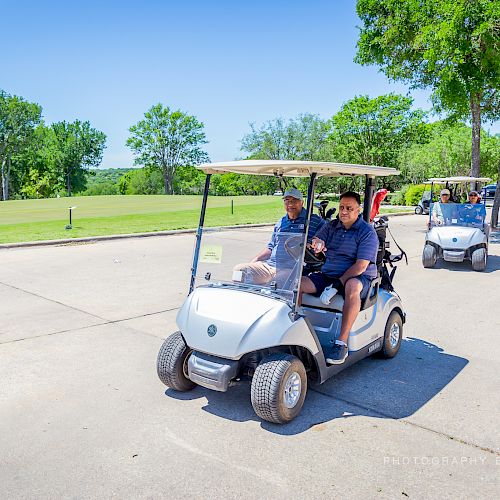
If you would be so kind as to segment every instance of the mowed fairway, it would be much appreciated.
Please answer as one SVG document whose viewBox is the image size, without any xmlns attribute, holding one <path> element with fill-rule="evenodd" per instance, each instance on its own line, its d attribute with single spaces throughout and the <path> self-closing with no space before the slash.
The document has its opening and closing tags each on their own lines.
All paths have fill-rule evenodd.
<svg viewBox="0 0 500 500">
<path fill-rule="evenodd" d="M 0 244 L 95 236 L 153 232 L 169 230 L 194 228 L 198 227 L 202 196 L 186 195 L 164 195 L 136 196 L 96 196 L 33 200 L 0 201 Z M 204 225 L 208 227 L 228 226 L 255 223 L 275 223 L 284 213 L 283 202 L 280 196 L 251 196 L 221 197 L 211 196 L 208 200 L 208 207 Z M 69 209 L 72 205 L 76 207 L 72 213 L 72 229 L 66 231 L 65 226 L 69 223 Z M 384 207 L 381 212 L 407 211 L 405 208 Z M 338 206 L 337 202 L 331 202 L 329 207 Z M 233 202 L 233 213 L 231 213 L 231 202 Z"/>
<path fill-rule="evenodd" d="M 148 232 L 177 229 L 194 228 L 198 225 L 202 196 L 169 196 L 159 195 L 157 196 L 103 196 L 32 200 L 15 200 L 0 203 L 0 243 L 46 240 L 91 236 Z M 283 213 L 283 205 L 280 197 L 266 196 L 243 196 L 239 197 L 209 197 L 205 226 L 222 226 L 254 223 L 275 222 Z M 64 230 L 69 221 L 69 206 L 76 206 L 72 215 L 73 230 Z M 233 201 L 234 213 L 231 213 L 231 201 Z"/>
</svg>

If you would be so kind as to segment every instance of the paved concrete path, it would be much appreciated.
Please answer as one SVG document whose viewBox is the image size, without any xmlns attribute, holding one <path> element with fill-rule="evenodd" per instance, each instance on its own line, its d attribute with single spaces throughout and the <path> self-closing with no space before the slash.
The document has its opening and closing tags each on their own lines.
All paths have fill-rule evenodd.
<svg viewBox="0 0 500 500">
<path fill-rule="evenodd" d="M 400 263 L 395 281 L 408 315 L 402 350 L 394 360 L 366 359 L 323 385 L 311 387 L 302 414 L 289 425 L 279 426 L 258 420 L 252 409 L 247 385 L 233 388 L 224 395 L 200 388 L 182 395 L 166 390 L 156 377 L 156 356 L 164 337 L 175 330 L 175 315 L 187 292 L 194 235 L 181 235 L 110 241 L 88 244 L 0 250 L 0 498 L 212 498 L 217 499 L 294 498 L 491 498 L 500 496 L 499 382 L 500 364 L 500 235 L 493 235 L 487 272 L 474 273 L 468 264 L 448 264 L 425 270 L 421 264 L 425 217 L 405 216 L 390 219 L 391 230 L 410 258 L 408 267 Z"/>
</svg>

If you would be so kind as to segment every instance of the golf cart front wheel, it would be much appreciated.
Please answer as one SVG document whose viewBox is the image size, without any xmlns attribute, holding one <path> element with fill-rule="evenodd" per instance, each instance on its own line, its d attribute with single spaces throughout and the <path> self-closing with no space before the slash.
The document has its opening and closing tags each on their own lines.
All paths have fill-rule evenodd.
<svg viewBox="0 0 500 500">
<path fill-rule="evenodd" d="M 188 378 L 188 369 L 187 362 L 192 351 L 186 345 L 180 331 L 176 332 L 167 338 L 162 345 L 158 354 L 157 361 L 157 373 L 161 381 L 167 386 L 175 390 L 184 392 L 192 389 L 197 385 Z"/>
<path fill-rule="evenodd" d="M 415 210 L 415 214 L 420 215 L 424 214 L 423 213 L 423 210 L 421 206 L 416 206 Z"/>
<path fill-rule="evenodd" d="M 487 261 L 487 253 L 485 248 L 480 248 L 475 250 L 472 254 L 471 258 L 472 262 L 472 266 L 473 270 L 478 271 L 484 271 L 486 267 Z"/>
<path fill-rule="evenodd" d="M 403 334 L 403 323 L 401 315 L 397 311 L 393 310 L 389 316 L 385 327 L 382 350 L 380 352 L 380 356 L 384 358 L 392 358 L 399 352 Z"/>
<path fill-rule="evenodd" d="M 302 408 L 307 390 L 307 377 L 303 363 L 295 356 L 284 353 L 275 353 L 263 359 L 257 367 L 252 379 L 251 388 L 251 400 L 255 413 L 262 419 L 275 423 L 287 423 L 297 416 Z"/>
<path fill-rule="evenodd" d="M 424 268 L 432 268 L 435 266 L 437 258 L 437 253 L 435 248 L 431 245 L 426 244 L 424 247 L 422 257 L 422 261 Z"/>
</svg>

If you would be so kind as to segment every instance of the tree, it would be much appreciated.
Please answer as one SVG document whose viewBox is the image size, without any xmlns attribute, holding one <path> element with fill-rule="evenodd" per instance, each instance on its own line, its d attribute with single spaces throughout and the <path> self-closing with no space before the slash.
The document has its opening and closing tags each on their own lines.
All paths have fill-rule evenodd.
<svg viewBox="0 0 500 500">
<path fill-rule="evenodd" d="M 169 107 L 164 107 L 159 103 L 150 108 L 145 114 L 145 119 L 140 121 L 129 129 L 131 135 L 126 143 L 137 156 L 134 160 L 134 164 L 159 170 L 163 174 L 165 194 L 173 194 L 173 181 L 178 167 L 189 166 L 208 161 L 208 156 L 200 147 L 207 142 L 203 128 L 205 127 L 194 116 L 190 116 L 180 111 L 171 111 Z"/>
<path fill-rule="evenodd" d="M 14 192 L 29 198 L 44 198 L 52 196 L 60 192 L 64 192 L 64 178 L 60 175 L 58 167 L 60 159 L 60 153 L 58 146 L 57 138 L 53 129 L 40 123 L 35 129 L 31 139 L 22 152 L 14 157 L 14 164 L 19 167 L 13 170 L 15 174 L 13 181 Z"/>
<path fill-rule="evenodd" d="M 310 114 L 301 114 L 298 118 L 289 120 L 287 124 L 282 118 L 268 121 L 257 130 L 254 124 L 250 124 L 251 132 L 243 137 L 241 144 L 241 150 L 249 154 L 248 159 L 293 160 L 318 160 L 326 143 L 328 129 L 326 123 L 317 116 Z"/>
<path fill-rule="evenodd" d="M 427 138 L 427 127 L 424 122 L 425 114 L 422 110 L 411 110 L 413 102 L 412 98 L 391 94 L 371 99 L 367 96 L 358 96 L 344 103 L 340 110 L 330 121 L 331 132 L 328 138 L 331 150 L 331 155 L 336 161 L 399 168 L 398 158 L 402 151 L 413 143 L 425 142 Z M 336 180 L 340 191 L 348 188 L 348 179 Z M 398 179 L 381 178 L 385 185 L 396 182 Z"/>
<path fill-rule="evenodd" d="M 86 173 L 89 168 L 98 166 L 102 160 L 103 151 L 105 147 L 106 135 L 102 132 L 92 128 L 88 121 L 82 122 L 76 119 L 74 123 L 58 122 L 51 125 L 55 133 L 60 154 L 59 159 L 59 168 L 60 174 L 64 177 L 68 196 L 71 196 L 72 192 L 86 189 Z"/>
<path fill-rule="evenodd" d="M 258 130 L 254 124 L 250 124 L 251 132 L 243 137 L 241 144 L 241 150 L 248 153 L 247 159 L 292 160 L 317 161 L 325 160 L 328 130 L 327 124 L 316 115 L 310 114 L 301 114 L 296 119 L 291 119 L 286 123 L 284 119 L 279 118 L 265 122 Z M 289 178 L 279 178 L 278 182 L 268 181 L 264 182 L 256 176 L 247 176 L 240 183 L 242 194 L 252 194 L 257 186 L 267 194 L 271 194 L 278 188 L 284 191 L 289 186 Z M 294 180 L 298 187 L 303 188 L 299 180 Z"/>
<path fill-rule="evenodd" d="M 1 185 L 2 200 L 9 200 L 9 184 L 13 159 L 16 154 L 19 154 L 28 143 L 33 134 L 34 128 L 41 120 L 41 115 L 42 109 L 38 104 L 26 102 L 23 98 L 16 96 L 11 96 L 4 91 L 0 91 L 0 159 Z"/>
<path fill-rule="evenodd" d="M 430 88 L 437 111 L 444 111 L 457 118 L 470 118 L 472 125 L 472 140 L 471 175 L 480 176 L 480 133 L 482 120 L 494 120 L 500 116 L 500 2 L 493 0 L 357 0 L 357 12 L 363 23 L 360 33 L 355 61 L 362 64 L 377 64 L 390 79 L 410 83 L 412 88 Z"/>
</svg>

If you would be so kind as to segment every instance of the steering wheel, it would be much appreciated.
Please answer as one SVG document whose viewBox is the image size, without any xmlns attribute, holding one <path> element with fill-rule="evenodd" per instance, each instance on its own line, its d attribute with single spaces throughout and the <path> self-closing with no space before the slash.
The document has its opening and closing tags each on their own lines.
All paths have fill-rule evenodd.
<svg viewBox="0 0 500 500">
<path fill-rule="evenodd" d="M 285 241 L 284 246 L 285 250 L 294 260 L 298 260 L 301 256 L 302 251 L 303 247 L 303 234 L 297 234 L 299 235 L 290 237 Z M 320 264 L 324 263 L 326 258 L 323 253 L 315 254 L 311 249 L 306 246 L 304 258 L 304 264 Z"/>
</svg>

